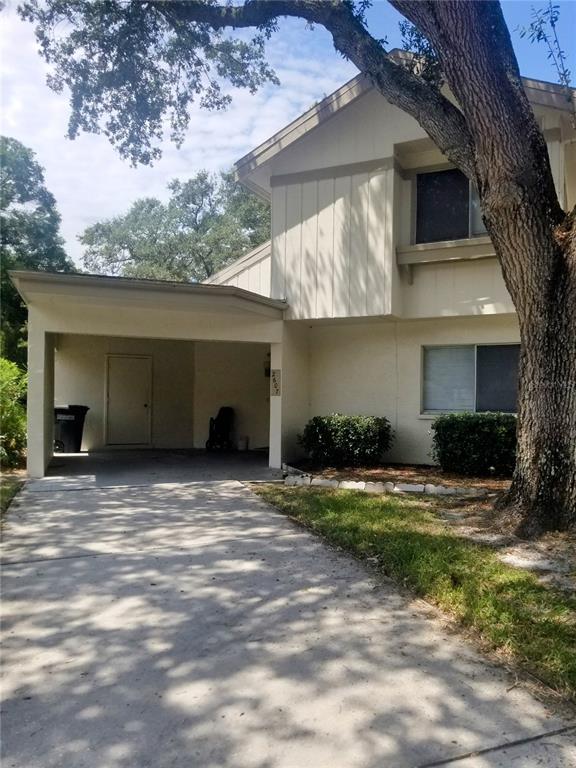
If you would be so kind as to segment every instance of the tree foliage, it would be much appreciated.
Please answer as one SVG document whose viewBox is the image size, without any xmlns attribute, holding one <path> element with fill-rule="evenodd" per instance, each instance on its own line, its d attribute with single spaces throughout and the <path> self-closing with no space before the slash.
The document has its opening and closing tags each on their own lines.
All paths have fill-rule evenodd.
<svg viewBox="0 0 576 768">
<path fill-rule="evenodd" d="M 442 86 L 444 82 L 440 63 L 437 54 L 429 41 L 415 25 L 406 20 L 402 20 L 399 24 L 402 50 L 412 54 L 405 58 L 405 65 L 410 71 L 438 88 Z"/>
<path fill-rule="evenodd" d="M 548 49 L 547 57 L 556 71 L 559 83 L 569 90 L 571 81 L 571 73 L 567 66 L 565 53 L 560 44 L 558 29 L 560 17 L 560 11 L 558 5 L 549 0 L 547 4 L 541 7 L 531 9 L 531 19 L 529 25 L 520 27 L 518 31 L 521 37 L 527 37 L 532 43 L 544 43 Z"/>
<path fill-rule="evenodd" d="M 143 198 L 135 201 L 126 214 L 90 226 L 79 239 L 85 247 L 84 265 L 91 272 L 142 278 L 201 281 L 245 252 L 267 240 L 270 232 L 270 215 L 269 206 L 241 187 L 228 172 L 217 176 L 201 171 L 188 181 L 172 180 L 168 186 L 170 197 L 166 203 L 154 198 Z"/>
<path fill-rule="evenodd" d="M 15 363 L 0 356 L 0 465 L 4 467 L 11 467 L 20 463 L 23 458 L 26 442 L 26 414 L 23 402 L 26 391 L 26 378 L 24 374 Z"/>
<path fill-rule="evenodd" d="M 307 423 L 298 439 L 313 463 L 318 466 L 346 467 L 375 465 L 381 462 L 384 453 L 393 445 L 394 433 L 390 423 L 386 417 L 361 415 L 347 415 L 339 413 L 333 413 L 326 416 L 315 416 Z"/>
<path fill-rule="evenodd" d="M 46 189 L 43 170 L 36 160 L 33 151 L 13 138 L 0 137 L 0 248 L 1 270 L 1 319 L 2 355 L 21 364 L 25 364 L 26 309 L 20 297 L 9 279 L 8 272 L 12 269 L 31 269 L 53 271 L 67 271 L 72 269 L 63 247 L 63 240 L 59 232 L 60 219 L 53 195 Z"/>
<path fill-rule="evenodd" d="M 104 0 L 97 2 L 86 0 L 32 0 L 20 6 L 22 16 L 36 23 L 37 37 L 43 56 L 54 67 L 48 83 L 57 93 L 69 88 L 73 107 L 67 132 L 72 139 L 81 132 L 104 133 L 124 157 L 132 162 L 150 164 L 160 156 L 159 144 L 166 127 L 172 140 L 180 146 L 190 122 L 190 107 L 196 100 L 202 108 L 221 110 L 231 102 L 231 96 L 223 87 L 223 82 L 254 92 L 266 81 L 275 81 L 275 77 L 265 58 L 266 33 L 257 31 L 246 39 L 233 38 L 204 24 L 174 23 L 170 18 L 169 3 L 127 2 L 123 0 Z"/>
</svg>

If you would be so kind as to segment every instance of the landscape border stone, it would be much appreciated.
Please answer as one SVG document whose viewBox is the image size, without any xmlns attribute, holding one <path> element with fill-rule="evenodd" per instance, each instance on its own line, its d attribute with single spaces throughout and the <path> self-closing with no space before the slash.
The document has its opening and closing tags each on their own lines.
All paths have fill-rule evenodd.
<svg viewBox="0 0 576 768">
<path fill-rule="evenodd" d="M 349 490 L 356 490 L 374 494 L 394 493 L 398 494 L 409 493 L 415 493 L 427 495 L 484 497 L 490 493 L 489 489 L 481 488 L 452 487 L 431 484 L 382 482 L 359 481 L 352 478 L 339 480 L 311 475 L 284 463 L 283 468 L 285 475 L 284 484 L 288 486 L 310 486 Z"/>
</svg>

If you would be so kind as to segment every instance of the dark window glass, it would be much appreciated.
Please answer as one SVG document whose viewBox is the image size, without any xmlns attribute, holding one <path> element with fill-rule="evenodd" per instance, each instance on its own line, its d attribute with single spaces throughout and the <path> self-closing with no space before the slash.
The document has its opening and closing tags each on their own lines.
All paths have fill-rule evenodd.
<svg viewBox="0 0 576 768">
<path fill-rule="evenodd" d="M 518 369 L 519 357 L 519 345 L 509 345 L 477 346 L 476 401 L 476 410 L 480 412 L 485 411 L 498 411 L 515 413 L 517 408 Z"/>
<path fill-rule="evenodd" d="M 469 181 L 458 169 L 435 172 L 425 173 L 417 175 L 417 204 L 416 243 L 423 243 L 465 238 L 469 238 Z"/>
</svg>

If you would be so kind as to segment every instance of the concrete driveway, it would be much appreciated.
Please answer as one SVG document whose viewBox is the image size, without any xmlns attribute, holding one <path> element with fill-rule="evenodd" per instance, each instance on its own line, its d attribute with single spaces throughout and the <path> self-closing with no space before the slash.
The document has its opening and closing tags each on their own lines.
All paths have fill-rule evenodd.
<svg viewBox="0 0 576 768">
<path fill-rule="evenodd" d="M 378 581 L 360 564 L 327 546 L 264 504 L 237 480 L 107 484 L 87 474 L 75 478 L 52 478 L 28 486 L 9 513 L 4 542 L 3 767 L 10 768 L 400 768 L 456 764 L 465 768 L 503 766 L 558 768 L 576 765 L 575 731 L 510 679 L 441 627 L 432 612 L 400 595 L 391 583 Z"/>
</svg>

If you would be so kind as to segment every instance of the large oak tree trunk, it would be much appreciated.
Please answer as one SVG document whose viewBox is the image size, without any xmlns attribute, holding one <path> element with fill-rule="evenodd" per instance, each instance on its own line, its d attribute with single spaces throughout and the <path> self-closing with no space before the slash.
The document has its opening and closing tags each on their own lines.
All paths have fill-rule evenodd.
<svg viewBox="0 0 576 768">
<path fill-rule="evenodd" d="M 498 122 L 491 104 L 480 99 L 474 128 L 476 151 L 476 175 L 485 220 L 501 265 L 503 276 L 517 311 L 521 341 L 519 381 L 517 460 L 511 489 L 497 504 L 505 520 L 520 534 L 532 536 L 547 530 L 568 530 L 576 525 L 576 260 L 574 216 L 566 216 L 559 205 L 550 168 L 546 144 L 534 121 L 529 105 L 525 115 L 518 115 L 516 120 Z"/>
<path fill-rule="evenodd" d="M 522 345 L 520 362 L 517 460 L 511 489 L 500 501 L 498 506 L 508 522 L 513 524 L 518 533 L 531 536 L 549 530 L 567 530 L 576 524 L 576 308 L 562 298 L 566 287 L 559 284 L 557 295 L 549 294 L 546 306 L 532 306 L 530 302 L 521 302 L 519 316 Z"/>
</svg>

